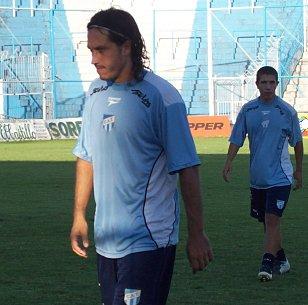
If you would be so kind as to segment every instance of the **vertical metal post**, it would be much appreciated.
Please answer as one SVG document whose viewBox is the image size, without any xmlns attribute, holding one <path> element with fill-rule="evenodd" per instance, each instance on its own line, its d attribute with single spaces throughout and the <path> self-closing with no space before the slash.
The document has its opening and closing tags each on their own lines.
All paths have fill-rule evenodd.
<svg viewBox="0 0 308 305">
<path fill-rule="evenodd" d="M 267 65 L 267 18 L 266 14 L 267 6 L 265 6 L 264 9 L 264 65 Z"/>
<path fill-rule="evenodd" d="M 245 89 L 245 78 L 242 74 L 241 79 L 241 88 L 240 95 L 241 93 L 240 100 L 242 102 L 243 102 L 245 94 L 246 94 Z"/>
<path fill-rule="evenodd" d="M 152 49 L 153 66 L 153 71 L 156 72 L 156 12 L 157 11 L 153 10 L 153 32 L 152 47 L 153 51 Z"/>
<path fill-rule="evenodd" d="M 235 86 L 231 85 L 231 92 L 230 107 L 230 113 L 231 121 L 234 122 L 235 115 L 234 104 L 234 97 L 233 93 L 234 87 Z"/>
<path fill-rule="evenodd" d="M 12 8 L 13 17 L 16 17 L 17 15 L 16 4 L 16 0 L 12 0 L 12 4 L 13 10 Z"/>
<path fill-rule="evenodd" d="M 33 50 L 33 38 L 31 35 L 30 40 L 30 53 L 31 55 L 35 55 L 35 54 Z"/>
<path fill-rule="evenodd" d="M 31 17 L 34 17 L 35 13 L 34 14 L 35 10 L 34 12 L 33 0 L 30 0 L 30 7 Z"/>
<path fill-rule="evenodd" d="M 50 47 L 51 67 L 51 89 L 53 97 L 53 118 L 57 118 L 57 107 L 56 98 L 57 100 L 56 89 L 55 78 L 56 72 L 55 55 L 54 36 L 54 24 L 53 19 L 54 11 L 52 8 L 50 11 L 49 9 L 50 33 Z"/>
<path fill-rule="evenodd" d="M 196 30 L 193 30 L 194 42 L 194 50 L 195 58 L 193 59 L 197 60 L 197 52 L 198 48 L 197 35 Z"/>
<path fill-rule="evenodd" d="M 207 34 L 208 46 L 207 50 L 208 56 L 207 55 L 208 61 L 208 93 L 209 111 L 209 115 L 214 115 L 215 113 L 214 100 L 214 94 L 213 73 L 213 69 L 212 44 L 212 13 L 210 5 L 210 0 L 207 0 Z"/>
<path fill-rule="evenodd" d="M 42 109 L 43 119 L 46 120 L 47 118 L 47 111 L 46 94 L 46 87 L 45 80 L 46 82 L 45 76 L 45 72 L 44 57 L 44 53 L 42 53 L 40 57 L 40 74 L 41 72 L 40 78 L 42 81 Z"/>
<path fill-rule="evenodd" d="M 4 96 L 3 84 L 3 81 L 4 80 L 0 79 L 0 119 L 3 115 L 4 118 L 5 112 Z"/>
<path fill-rule="evenodd" d="M 280 62 L 281 54 L 281 45 L 279 41 L 278 52 L 278 74 L 280 78 L 278 89 L 279 93 L 279 96 L 283 97 L 283 88 L 285 80 L 284 78 L 281 78 L 283 72 L 281 68 Z"/>
</svg>

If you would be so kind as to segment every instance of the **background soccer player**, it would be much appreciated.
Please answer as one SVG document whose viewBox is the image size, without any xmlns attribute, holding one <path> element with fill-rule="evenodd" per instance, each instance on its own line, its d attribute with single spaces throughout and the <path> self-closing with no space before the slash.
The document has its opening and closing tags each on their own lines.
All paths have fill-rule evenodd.
<svg viewBox="0 0 308 305">
<path fill-rule="evenodd" d="M 122 10 L 112 8 L 98 12 L 92 17 L 88 25 L 88 47 L 92 54 L 92 64 L 96 67 L 99 78 L 91 84 L 84 110 L 82 131 L 73 153 L 77 156 L 74 214 L 71 232 L 71 244 L 73 251 L 82 257 L 87 257 L 88 239 L 88 229 L 85 213 L 93 185 L 96 207 L 94 229 L 96 250 L 98 257 L 98 272 L 103 305 L 137 304 L 152 305 L 162 305 L 166 303 L 172 275 L 179 227 L 179 201 L 177 189 L 177 176 L 179 176 L 188 222 L 188 236 L 187 247 L 189 260 L 193 271 L 203 270 L 212 259 L 212 251 L 207 237 L 204 233 L 204 228 L 198 172 L 199 161 L 188 125 L 185 106 L 179 93 L 167 82 L 145 68 L 146 53 L 144 43 L 134 19 L 131 15 Z"/>
<path fill-rule="evenodd" d="M 294 189 L 302 188 L 302 168 L 303 148 L 302 137 L 296 111 L 287 103 L 274 94 L 278 83 L 278 75 L 276 70 L 268 65 L 258 70 L 256 84 L 260 94 L 258 98 L 247 103 L 242 107 L 232 131 L 227 159 L 223 171 L 223 179 L 228 182 L 232 167 L 232 162 L 243 143 L 247 134 L 249 139 L 250 157 L 251 212 L 251 216 L 256 218 L 265 224 L 264 253 L 258 276 L 261 281 L 267 281 L 272 279 L 273 271 L 281 274 L 289 271 L 290 265 L 284 253 L 280 228 L 280 219 L 286 206 L 289 197 L 293 176 L 296 181 Z M 288 151 L 288 143 L 294 147 L 296 164 L 294 174 Z"/>
</svg>

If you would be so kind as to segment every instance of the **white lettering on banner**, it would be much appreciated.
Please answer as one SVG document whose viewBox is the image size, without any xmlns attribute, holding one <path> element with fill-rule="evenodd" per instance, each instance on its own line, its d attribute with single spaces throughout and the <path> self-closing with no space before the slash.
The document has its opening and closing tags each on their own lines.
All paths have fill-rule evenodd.
<svg viewBox="0 0 308 305">
<path fill-rule="evenodd" d="M 51 140 L 51 137 L 49 133 L 47 128 L 46 127 L 45 120 L 40 119 L 38 120 L 33 120 L 34 130 L 35 128 L 36 134 L 38 139 L 45 140 Z"/>
<path fill-rule="evenodd" d="M 42 119 L 0 119 L 0 142 L 7 141 L 16 141 L 39 140 L 64 139 L 77 139 L 80 133 L 82 122 L 81 118 L 68 118 L 66 119 L 60 119 L 48 120 L 46 121 Z"/>
<path fill-rule="evenodd" d="M 46 128 L 43 120 L 13 120 L 0 120 L 0 141 L 15 141 L 36 140 L 51 140 L 50 136 Z"/>
<path fill-rule="evenodd" d="M 81 118 L 69 118 L 65 119 L 61 119 L 47 120 L 46 122 L 46 126 L 49 131 L 52 138 L 53 139 L 74 139 L 78 138 L 81 129 L 81 125 L 82 123 Z"/>
</svg>

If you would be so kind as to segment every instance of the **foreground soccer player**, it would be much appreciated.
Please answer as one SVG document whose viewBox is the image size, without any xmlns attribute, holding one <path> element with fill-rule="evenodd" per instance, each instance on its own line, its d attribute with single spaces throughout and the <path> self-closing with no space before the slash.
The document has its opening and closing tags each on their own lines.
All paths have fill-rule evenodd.
<svg viewBox="0 0 308 305">
<path fill-rule="evenodd" d="M 232 131 L 227 159 L 223 171 L 223 179 L 228 182 L 232 167 L 232 162 L 241 146 L 243 145 L 246 135 L 248 135 L 250 152 L 250 174 L 251 196 L 251 216 L 264 223 L 265 232 L 264 243 L 264 254 L 258 276 L 261 281 L 267 281 L 272 279 L 273 272 L 281 274 L 289 271 L 290 265 L 282 247 L 282 240 L 280 228 L 280 219 L 288 201 L 293 177 L 296 181 L 294 189 L 302 188 L 302 171 L 303 145 L 299 122 L 296 111 L 287 103 L 274 94 L 278 83 L 278 75 L 276 70 L 268 65 L 258 70 L 256 84 L 260 94 L 258 98 L 247 103 L 242 107 Z M 294 174 L 288 151 L 288 143 L 294 147 L 296 167 Z"/>
<path fill-rule="evenodd" d="M 86 209 L 93 186 L 96 205 L 94 228 L 99 280 L 103 304 L 108 305 L 137 304 L 144 305 L 161 305 L 166 304 L 172 275 L 179 228 L 179 199 L 177 189 L 177 180 L 178 174 L 187 215 L 188 225 L 188 239 L 187 243 L 188 257 L 193 271 L 203 270 L 212 259 L 213 255 L 208 239 L 204 232 L 204 228 L 198 170 L 199 161 L 188 125 L 185 106 L 178 92 L 167 82 L 145 68 L 146 53 L 144 43 L 134 19 L 130 14 L 122 10 L 112 8 L 98 12 L 92 17 L 88 25 L 88 47 L 92 54 L 92 63 L 96 68 L 100 78 L 91 83 L 84 110 L 82 130 L 74 152 L 77 157 L 75 198 L 73 222 L 71 233 L 71 245 L 74 252 L 82 257 L 87 258 L 88 238 L 88 227 L 86 219 Z"/>
</svg>

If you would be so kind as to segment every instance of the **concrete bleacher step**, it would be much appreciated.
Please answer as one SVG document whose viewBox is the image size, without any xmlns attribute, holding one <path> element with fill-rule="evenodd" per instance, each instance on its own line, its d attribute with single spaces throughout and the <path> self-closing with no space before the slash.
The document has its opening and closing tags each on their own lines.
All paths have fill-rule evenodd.
<svg viewBox="0 0 308 305">
<path fill-rule="evenodd" d="M 296 97 L 297 93 L 296 89 L 295 91 L 287 91 L 283 96 L 284 99 L 294 99 Z"/>
<path fill-rule="evenodd" d="M 191 103 L 191 107 L 194 108 L 208 108 L 208 102 L 206 101 L 199 102 L 197 101 L 192 101 Z"/>
<path fill-rule="evenodd" d="M 192 101 L 192 96 L 191 95 L 189 96 L 182 96 L 183 101 L 186 103 L 187 102 L 191 103 Z"/>
<path fill-rule="evenodd" d="M 188 113 L 193 115 L 196 114 L 207 114 L 208 112 L 208 108 L 202 107 L 191 107 L 188 109 Z"/>
<path fill-rule="evenodd" d="M 306 97 L 296 97 L 295 99 L 295 103 L 302 105 L 303 104 L 307 104 L 308 107 L 308 98 Z"/>
<path fill-rule="evenodd" d="M 300 72 L 299 70 L 298 73 L 298 74 L 302 76 L 308 76 L 308 61 L 305 63 L 301 62 Z"/>
<path fill-rule="evenodd" d="M 81 56 L 86 56 L 91 57 L 91 55 L 90 50 L 86 47 L 78 47 L 80 48 L 75 48 L 73 52 L 74 52 L 74 54 L 76 57 Z"/>
<path fill-rule="evenodd" d="M 308 86 L 308 78 L 304 77 L 304 75 L 301 75 L 300 78 L 298 78 L 297 82 L 299 86 L 303 85 L 304 86 Z"/>
<path fill-rule="evenodd" d="M 203 104 L 207 102 L 208 97 L 207 96 L 203 96 L 199 95 L 201 96 L 193 96 L 192 101 L 192 103 L 199 103 Z"/>
<path fill-rule="evenodd" d="M 175 79 L 178 78 L 183 78 L 187 80 L 195 80 L 197 76 L 197 73 L 195 72 L 185 71 L 187 72 L 167 71 L 158 71 L 160 70 L 156 71 L 157 74 L 169 80 Z"/>
<path fill-rule="evenodd" d="M 188 81 L 183 81 L 181 88 L 181 89 L 183 92 L 186 91 L 192 91 L 194 88 L 195 80 L 186 80 Z"/>
<path fill-rule="evenodd" d="M 198 90 L 207 90 L 208 88 L 208 83 L 201 83 L 197 82 L 195 85 L 195 89 Z"/>
<path fill-rule="evenodd" d="M 294 102 L 294 106 L 298 112 L 302 112 L 307 113 L 308 111 L 308 102 L 307 98 L 296 98 Z"/>
<path fill-rule="evenodd" d="M 293 83 L 289 83 L 287 86 L 285 94 L 286 92 L 286 94 L 290 92 L 291 93 L 296 92 L 298 89 L 298 83 L 294 82 Z"/>
</svg>

